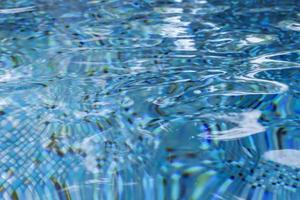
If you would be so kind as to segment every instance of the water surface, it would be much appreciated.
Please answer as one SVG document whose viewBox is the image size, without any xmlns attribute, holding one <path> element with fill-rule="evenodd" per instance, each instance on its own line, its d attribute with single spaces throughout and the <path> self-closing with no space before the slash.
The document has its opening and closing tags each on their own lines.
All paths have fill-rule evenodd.
<svg viewBox="0 0 300 200">
<path fill-rule="evenodd" d="M 298 0 L 274 1 L 234 0 L 230 1 L 212 0 L 128 0 L 124 1 L 114 0 L 1 0 L 0 6 L 0 199 L 76 200 L 101 199 L 190 200 L 293 199 L 300 198 L 300 127 L 300 4 Z"/>
</svg>

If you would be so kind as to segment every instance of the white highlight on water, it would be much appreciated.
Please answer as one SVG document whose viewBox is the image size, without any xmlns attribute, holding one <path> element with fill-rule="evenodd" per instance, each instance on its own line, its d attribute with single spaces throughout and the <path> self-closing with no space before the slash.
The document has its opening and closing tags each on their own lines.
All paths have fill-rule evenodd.
<svg viewBox="0 0 300 200">
<path fill-rule="evenodd" d="M 300 154 L 300 150 L 290 149 L 283 149 L 281 150 L 274 150 L 268 151 L 263 154 L 263 158 L 266 160 L 271 161 L 287 166 L 296 168 L 300 168 L 300 158 L 299 160 Z"/>
<path fill-rule="evenodd" d="M 215 114 L 209 116 L 212 117 L 218 120 L 223 120 L 223 121 L 236 124 L 236 126 L 230 129 L 222 131 L 215 131 L 214 130 L 212 134 L 205 133 L 205 134 L 202 133 L 198 136 L 200 137 L 208 139 L 221 140 L 230 140 L 237 139 L 248 136 L 252 135 L 265 131 L 265 127 L 264 127 L 258 122 L 258 118 L 261 116 L 261 112 L 257 110 L 254 110 L 250 111 L 241 113 L 237 113 L 219 114 L 221 115 Z"/>
</svg>

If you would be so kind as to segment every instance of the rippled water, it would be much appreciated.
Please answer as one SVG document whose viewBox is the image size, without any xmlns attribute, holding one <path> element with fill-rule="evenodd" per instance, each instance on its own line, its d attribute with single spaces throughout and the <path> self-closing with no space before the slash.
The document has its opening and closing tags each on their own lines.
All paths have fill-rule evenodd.
<svg viewBox="0 0 300 200">
<path fill-rule="evenodd" d="M 0 7 L 0 193 L 1 199 L 39 199 L 43 200 L 62 199 L 74 200 L 83 199 L 122 199 L 219 200 L 262 199 L 294 200 L 300 197 L 300 85 L 300 1 L 281 1 L 269 0 L 264 1 L 244 0 L 223 1 L 219 0 L 124 0 L 1 0 Z"/>
</svg>

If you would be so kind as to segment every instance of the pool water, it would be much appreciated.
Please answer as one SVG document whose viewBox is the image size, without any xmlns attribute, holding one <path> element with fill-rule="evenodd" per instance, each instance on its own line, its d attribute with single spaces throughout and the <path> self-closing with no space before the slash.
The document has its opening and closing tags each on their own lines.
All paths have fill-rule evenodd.
<svg viewBox="0 0 300 200">
<path fill-rule="evenodd" d="M 300 197 L 300 2 L 296 0 L 279 1 L 275 0 L 234 0 L 228 1 L 214 0 L 1 0 L 0 7 L 0 199 L 27 200 L 111 200 L 115 199 L 130 200 L 240 200 L 244 199 L 263 200 L 294 200 Z"/>
</svg>

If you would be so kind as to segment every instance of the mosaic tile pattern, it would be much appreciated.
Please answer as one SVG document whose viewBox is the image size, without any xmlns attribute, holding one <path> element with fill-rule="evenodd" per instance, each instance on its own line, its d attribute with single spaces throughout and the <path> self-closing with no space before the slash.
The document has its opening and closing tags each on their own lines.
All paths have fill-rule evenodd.
<svg viewBox="0 0 300 200">
<path fill-rule="evenodd" d="M 1 0 L 0 8 L 0 199 L 11 200 L 50 200 L 129 199 L 207 200 L 270 199 L 298 199 L 300 188 L 299 140 L 300 104 L 299 87 L 300 5 L 297 0 L 277 1 L 238 0 L 234 1 L 204 0 L 77 0 Z"/>
</svg>

